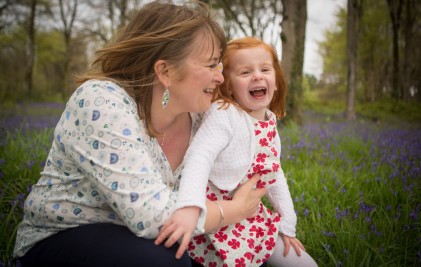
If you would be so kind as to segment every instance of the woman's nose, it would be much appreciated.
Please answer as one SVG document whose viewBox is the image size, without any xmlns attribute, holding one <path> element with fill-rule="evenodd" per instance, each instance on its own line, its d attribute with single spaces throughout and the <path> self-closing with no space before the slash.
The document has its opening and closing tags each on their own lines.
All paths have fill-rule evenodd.
<svg viewBox="0 0 421 267">
<path fill-rule="evenodd" d="M 218 71 L 215 73 L 214 80 L 215 82 L 219 84 L 222 84 L 224 82 L 224 78 L 222 74 L 222 72 Z"/>
</svg>

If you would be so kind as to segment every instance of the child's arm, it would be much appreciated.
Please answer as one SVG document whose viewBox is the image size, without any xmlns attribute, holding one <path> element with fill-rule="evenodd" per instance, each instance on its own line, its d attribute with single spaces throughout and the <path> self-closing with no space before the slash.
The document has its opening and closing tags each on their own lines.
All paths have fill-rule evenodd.
<svg viewBox="0 0 421 267">
<path fill-rule="evenodd" d="M 280 234 L 285 246 L 284 255 L 285 257 L 289 251 L 291 246 L 293 247 L 297 255 L 301 257 L 301 250 L 306 250 L 302 244 L 296 237 L 296 225 L 297 217 L 295 213 L 292 198 L 282 169 L 280 168 L 277 176 L 277 180 L 268 190 L 267 196 L 274 208 L 282 217 L 281 221 Z"/>
<path fill-rule="evenodd" d="M 193 206 L 189 206 L 176 210 L 170 219 L 167 220 L 161 230 L 155 242 L 157 245 L 163 242 L 167 238 L 165 245 L 166 247 L 170 247 L 176 242 L 180 239 L 180 244 L 179 248 L 176 253 L 176 257 L 177 259 L 181 258 L 183 254 L 186 249 L 189 242 L 196 227 L 197 222 L 201 208 Z"/>
<path fill-rule="evenodd" d="M 283 172 L 280 167 L 277 176 L 276 182 L 269 187 L 267 195 L 268 198 L 277 213 L 278 212 L 282 218 L 280 232 L 288 236 L 292 237 L 296 237 L 296 229 L 297 217 L 295 213 L 292 199 L 286 179 Z"/>
<path fill-rule="evenodd" d="M 208 183 L 208 178 L 215 161 L 220 152 L 228 145 L 232 136 L 233 129 L 229 114 L 224 110 L 218 110 L 218 105 L 213 105 L 210 110 L 206 113 L 203 121 L 192 141 L 187 151 L 183 162 L 184 166 L 181 175 L 178 197 L 175 206 L 175 212 L 173 216 L 167 220 L 160 232 L 156 242 L 158 244 L 168 237 L 165 245 L 170 246 L 182 236 L 182 245 L 176 255 L 181 257 L 184 251 L 183 246 L 188 243 L 197 225 L 198 232 L 205 232 L 204 228 L 207 210 L 206 203 L 206 187 Z M 203 211 L 200 217 L 199 218 L 200 211 Z"/>
</svg>

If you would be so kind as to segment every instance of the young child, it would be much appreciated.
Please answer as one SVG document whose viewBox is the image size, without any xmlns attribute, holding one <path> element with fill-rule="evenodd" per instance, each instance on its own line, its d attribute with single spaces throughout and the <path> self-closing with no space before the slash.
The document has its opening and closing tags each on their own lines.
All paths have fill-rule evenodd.
<svg viewBox="0 0 421 267">
<path fill-rule="evenodd" d="M 266 261 L 272 266 L 318 266 L 311 256 L 304 251 L 304 247 L 295 236 L 296 216 L 288 186 L 280 164 L 281 143 L 277 130 L 277 118 L 282 118 L 285 114 L 285 106 L 286 88 L 282 70 L 275 51 L 271 46 L 258 39 L 248 37 L 229 42 L 223 60 L 225 83 L 219 86 L 212 108 L 205 115 L 203 123 L 196 134 L 185 156 L 185 165 L 182 175 L 179 194 L 174 217 L 192 219 L 188 209 L 205 209 L 206 198 L 213 201 L 220 210 L 220 228 L 213 233 L 195 236 L 188 245 L 188 252 L 194 260 L 206 266 L 260 266 Z M 255 217 L 244 220 L 239 223 L 225 226 L 223 210 L 217 200 L 230 199 L 238 186 L 249 179 L 255 172 L 262 176 L 256 187 L 267 187 L 267 196 L 275 211 L 266 208 L 260 201 Z M 289 251 L 292 245 L 296 253 Z"/>
</svg>

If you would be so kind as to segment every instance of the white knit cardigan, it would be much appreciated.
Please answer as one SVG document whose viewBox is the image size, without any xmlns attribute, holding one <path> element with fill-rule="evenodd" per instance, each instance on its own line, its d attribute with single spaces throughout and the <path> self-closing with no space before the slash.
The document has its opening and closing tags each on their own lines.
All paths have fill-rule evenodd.
<svg viewBox="0 0 421 267">
<path fill-rule="evenodd" d="M 184 167 L 182 171 L 178 199 L 176 203 L 176 209 L 188 206 L 198 206 L 206 213 L 206 187 L 209 179 L 216 187 L 222 190 L 233 191 L 245 176 L 252 163 L 255 152 L 255 146 L 254 127 L 250 115 L 232 105 L 225 109 L 220 108 L 220 103 L 214 103 L 211 108 L 205 115 L 202 124 L 192 140 L 184 159 Z M 288 186 L 281 167 L 276 174 L 276 182 L 268 186 L 267 196 L 274 208 L 282 217 L 281 222 L 280 232 L 288 236 L 295 237 L 295 228 L 297 220 Z M 278 153 L 281 154 L 281 145 L 278 133 L 275 138 Z"/>
</svg>

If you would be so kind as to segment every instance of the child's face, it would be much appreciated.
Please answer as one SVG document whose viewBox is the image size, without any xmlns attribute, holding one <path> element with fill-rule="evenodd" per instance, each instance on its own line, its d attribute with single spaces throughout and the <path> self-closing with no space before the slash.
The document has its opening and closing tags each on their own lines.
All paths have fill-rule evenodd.
<svg viewBox="0 0 421 267">
<path fill-rule="evenodd" d="M 230 69 L 228 73 L 231 83 L 230 83 L 233 96 L 240 105 L 253 111 L 249 114 L 258 119 L 264 119 L 265 112 L 271 101 L 275 90 L 277 90 L 276 86 L 275 71 L 273 65 L 273 60 L 271 55 L 265 48 L 258 46 L 259 47 L 240 49 L 233 53 L 230 59 Z"/>
</svg>

